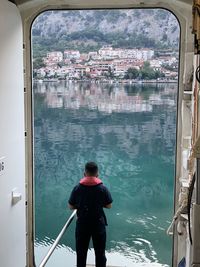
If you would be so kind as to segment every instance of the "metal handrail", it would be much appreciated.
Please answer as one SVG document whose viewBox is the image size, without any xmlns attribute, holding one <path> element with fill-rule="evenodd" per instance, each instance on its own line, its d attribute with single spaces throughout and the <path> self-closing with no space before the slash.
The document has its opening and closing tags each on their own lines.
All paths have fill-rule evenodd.
<svg viewBox="0 0 200 267">
<path fill-rule="evenodd" d="M 49 250 L 47 254 L 42 261 L 39 266 L 40 267 L 44 267 L 49 259 L 51 255 L 55 249 L 59 242 L 61 238 L 71 223 L 74 218 L 76 214 L 77 210 L 74 210 L 73 212 L 63 227 L 56 239 Z"/>
</svg>

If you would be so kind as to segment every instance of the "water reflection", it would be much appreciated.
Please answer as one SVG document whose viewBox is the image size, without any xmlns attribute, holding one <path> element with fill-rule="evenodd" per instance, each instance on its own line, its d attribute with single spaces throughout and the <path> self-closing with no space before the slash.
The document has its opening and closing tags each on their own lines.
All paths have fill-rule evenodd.
<svg viewBox="0 0 200 267">
<path fill-rule="evenodd" d="M 177 84 L 163 85 L 117 85 L 82 83 L 61 83 L 52 83 L 34 84 L 35 122 L 35 162 L 36 228 L 36 244 L 41 248 L 49 243 L 54 239 L 70 213 L 66 208 L 66 203 L 72 188 L 82 176 L 84 163 L 89 160 L 94 160 L 98 162 L 102 179 L 112 192 L 114 200 L 113 209 L 107 213 L 109 223 L 107 249 L 110 260 L 114 266 L 114 258 L 120 258 L 120 262 L 127 266 L 152 266 L 170 264 L 171 250 L 171 240 L 166 236 L 165 231 L 171 218 L 172 206 L 175 139 L 176 109 Z M 62 240 L 61 245 L 71 249 L 68 252 L 74 260 L 75 255 L 70 251 L 74 249 L 74 224 Z"/>
<path fill-rule="evenodd" d="M 88 83 L 73 83 L 69 85 L 65 82 L 58 83 L 47 83 L 39 84 L 35 85 L 35 92 L 45 94 L 45 101 L 49 108 L 60 108 L 76 110 L 84 107 L 90 110 L 96 109 L 101 112 L 109 114 L 113 112 L 148 112 L 152 111 L 154 105 L 166 105 L 175 106 L 175 100 L 170 98 L 172 96 L 166 97 L 170 92 L 165 90 L 164 89 L 162 93 L 158 94 L 156 92 L 151 94 L 148 98 L 140 93 L 145 89 L 155 88 L 155 86 L 149 85 L 145 85 L 141 86 L 135 85 L 132 86 L 100 84 Z M 171 85 L 171 91 L 173 95 L 176 91 L 176 85 Z M 157 88 L 163 88 L 163 85 L 157 85 Z M 131 91 L 135 91 L 134 95 Z M 138 92 L 138 87 L 140 89 Z M 164 98 L 161 96 L 165 96 Z"/>
</svg>

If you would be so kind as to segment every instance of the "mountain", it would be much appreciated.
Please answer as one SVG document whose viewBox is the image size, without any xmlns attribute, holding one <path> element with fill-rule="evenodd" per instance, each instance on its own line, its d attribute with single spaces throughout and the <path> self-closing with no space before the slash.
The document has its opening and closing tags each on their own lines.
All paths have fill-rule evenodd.
<svg viewBox="0 0 200 267">
<path fill-rule="evenodd" d="M 33 24 L 32 31 L 33 57 L 38 57 L 46 55 L 47 52 L 55 50 L 63 51 L 66 49 L 77 49 L 81 52 L 95 51 L 104 45 L 111 45 L 114 47 L 128 48 L 139 47 L 148 47 L 156 49 L 178 49 L 179 39 L 179 25 L 174 15 L 168 11 L 163 9 L 123 9 L 119 10 L 115 9 L 108 9 L 104 10 L 82 10 L 60 11 L 48 11 L 43 13 L 37 17 Z"/>
</svg>

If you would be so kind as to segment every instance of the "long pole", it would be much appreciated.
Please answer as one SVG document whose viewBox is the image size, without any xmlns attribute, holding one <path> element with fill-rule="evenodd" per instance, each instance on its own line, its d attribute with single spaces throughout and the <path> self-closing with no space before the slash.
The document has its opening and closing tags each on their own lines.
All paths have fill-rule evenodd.
<svg viewBox="0 0 200 267">
<path fill-rule="evenodd" d="M 40 267 L 44 267 L 49 259 L 51 255 L 55 249 L 59 242 L 61 238 L 71 223 L 74 218 L 76 214 L 77 210 L 74 210 L 73 212 L 63 227 L 56 239 L 49 250 L 47 254 L 42 261 L 39 266 Z"/>
</svg>

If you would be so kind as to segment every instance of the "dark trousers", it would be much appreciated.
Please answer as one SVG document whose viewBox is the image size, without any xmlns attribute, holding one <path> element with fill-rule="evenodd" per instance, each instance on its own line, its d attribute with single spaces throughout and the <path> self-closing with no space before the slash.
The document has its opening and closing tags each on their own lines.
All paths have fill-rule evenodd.
<svg viewBox="0 0 200 267">
<path fill-rule="evenodd" d="M 88 250 L 90 239 L 92 238 L 95 254 L 95 259 L 96 267 L 106 267 L 106 258 L 105 254 L 106 238 L 106 231 L 105 224 L 99 222 L 91 224 L 92 223 L 86 224 L 85 222 L 81 223 L 77 221 L 76 227 L 76 231 L 75 235 L 76 237 L 76 243 L 77 263 L 77 267 L 86 267 L 87 252 Z"/>
</svg>

